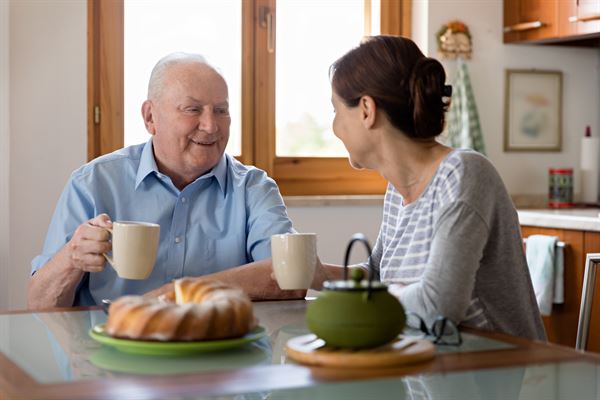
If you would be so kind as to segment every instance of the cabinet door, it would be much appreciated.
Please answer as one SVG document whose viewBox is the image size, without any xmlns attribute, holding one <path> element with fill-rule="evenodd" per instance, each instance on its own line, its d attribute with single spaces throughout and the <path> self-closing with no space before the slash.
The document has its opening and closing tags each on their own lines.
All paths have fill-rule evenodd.
<svg viewBox="0 0 600 400">
<path fill-rule="evenodd" d="M 515 26 L 520 23 L 519 8 L 519 4 L 520 0 L 504 0 L 503 7 L 503 12 L 504 34 L 503 38 L 505 43 L 518 42 L 519 40 L 519 34 L 517 31 L 513 31 L 507 30 Z"/>
<path fill-rule="evenodd" d="M 596 281 L 594 284 L 594 295 L 592 303 L 590 326 L 588 337 L 587 350 L 589 351 L 600 352 L 600 274 L 597 273 L 596 277 Z M 585 243 L 584 249 L 585 253 L 600 253 L 600 232 L 586 232 L 584 237 Z"/>
<path fill-rule="evenodd" d="M 584 233 L 580 231 L 567 230 L 532 227 L 522 227 L 522 234 L 524 238 L 534 234 L 540 234 L 556 236 L 567 245 L 564 250 L 564 303 L 554 305 L 550 316 L 543 318 L 546 331 L 549 341 L 575 348 L 581 294 L 585 259 L 584 246 Z"/>
<path fill-rule="evenodd" d="M 577 34 L 587 34 L 600 32 L 600 0 L 578 0 L 577 15 L 578 19 L 576 23 L 577 27 Z"/>
<path fill-rule="evenodd" d="M 548 39 L 568 38 L 573 39 L 579 36 L 600 33 L 600 0 L 504 0 L 503 8 L 504 14 L 503 20 L 504 24 L 504 43 L 517 42 L 538 41 Z"/>
<path fill-rule="evenodd" d="M 558 36 L 561 37 L 573 36 L 577 34 L 577 23 L 571 21 L 573 17 L 577 16 L 577 0 L 558 0 L 558 15 L 557 20 L 558 32 Z"/>
<path fill-rule="evenodd" d="M 538 28 L 523 30 L 520 34 L 520 40 L 535 40 L 553 38 L 558 37 L 558 28 L 557 24 L 558 16 L 558 0 L 520 0 L 519 11 L 520 24 L 541 22 L 542 26 Z"/>
</svg>

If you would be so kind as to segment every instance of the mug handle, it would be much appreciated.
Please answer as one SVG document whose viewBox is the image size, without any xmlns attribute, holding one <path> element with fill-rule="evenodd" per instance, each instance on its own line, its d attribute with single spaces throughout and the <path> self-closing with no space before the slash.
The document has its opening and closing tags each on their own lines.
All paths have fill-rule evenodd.
<svg viewBox="0 0 600 400">
<path fill-rule="evenodd" d="M 105 253 L 102 253 L 102 254 L 111 266 L 114 268 L 114 264 L 113 257 Z M 101 228 L 109 232 L 112 237 L 113 234 L 113 230 L 110 228 Z"/>
</svg>

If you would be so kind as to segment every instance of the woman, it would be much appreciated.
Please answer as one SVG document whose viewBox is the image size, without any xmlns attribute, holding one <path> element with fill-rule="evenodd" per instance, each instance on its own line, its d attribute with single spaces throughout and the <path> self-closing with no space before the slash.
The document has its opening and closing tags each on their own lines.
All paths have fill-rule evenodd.
<svg viewBox="0 0 600 400">
<path fill-rule="evenodd" d="M 437 142 L 435 138 L 443 132 L 445 113 L 449 103 L 450 87 L 445 85 L 445 71 L 438 61 L 425 57 L 411 40 L 399 37 L 379 36 L 370 38 L 335 62 L 331 68 L 332 98 L 335 114 L 333 125 L 334 134 L 345 144 L 352 167 L 377 170 L 389 182 L 384 202 L 383 219 L 378 238 L 370 258 L 382 281 L 390 284 L 390 289 L 408 309 L 430 322 L 438 316 L 444 316 L 458 324 L 535 339 L 545 339 L 545 333 L 535 298 L 523 250 L 517 213 L 500 177 L 488 159 L 473 151 L 452 149 Z M 331 267 L 324 271 L 334 273 Z"/>
</svg>

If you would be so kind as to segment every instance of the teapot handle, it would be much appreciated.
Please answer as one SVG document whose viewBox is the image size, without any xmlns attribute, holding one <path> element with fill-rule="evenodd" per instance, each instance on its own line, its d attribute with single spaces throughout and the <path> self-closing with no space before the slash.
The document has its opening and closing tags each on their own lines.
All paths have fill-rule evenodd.
<svg viewBox="0 0 600 400">
<path fill-rule="evenodd" d="M 371 247 L 365 235 L 361 233 L 355 233 L 352 237 L 347 247 L 344 260 L 344 280 L 348 280 L 348 265 L 351 251 L 352 247 L 355 242 L 362 242 L 366 247 L 369 255 L 368 262 L 369 270 L 368 289 L 368 293 L 367 298 L 369 299 L 371 296 L 371 292 L 372 282 L 374 275 L 374 270 L 370 258 L 372 251 Z"/>
</svg>

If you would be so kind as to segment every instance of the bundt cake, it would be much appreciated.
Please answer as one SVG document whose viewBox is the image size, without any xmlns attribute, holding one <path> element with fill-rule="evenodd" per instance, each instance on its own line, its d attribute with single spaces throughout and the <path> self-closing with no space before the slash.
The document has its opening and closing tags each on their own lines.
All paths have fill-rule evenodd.
<svg viewBox="0 0 600 400">
<path fill-rule="evenodd" d="M 173 290 L 158 298 L 150 298 L 139 296 L 122 296 L 109 306 L 106 330 L 108 334 L 115 337 L 144 340 L 177 341 L 210 340 L 239 337 L 244 335 L 256 326 L 256 321 L 253 315 L 251 299 L 240 289 L 215 280 L 199 278 L 185 278 L 173 281 Z"/>
</svg>

